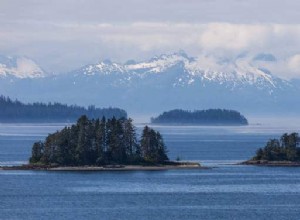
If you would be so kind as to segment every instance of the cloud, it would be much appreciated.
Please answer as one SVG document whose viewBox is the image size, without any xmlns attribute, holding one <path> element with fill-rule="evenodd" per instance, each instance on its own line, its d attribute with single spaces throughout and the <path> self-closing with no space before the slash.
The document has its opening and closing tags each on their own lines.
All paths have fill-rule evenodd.
<svg viewBox="0 0 300 220">
<path fill-rule="evenodd" d="M 31 56 L 40 63 L 49 71 L 67 71 L 88 63 L 107 58 L 117 61 L 123 62 L 129 59 L 145 59 L 157 54 L 173 52 L 182 49 L 192 56 L 211 56 L 222 57 L 230 59 L 239 56 L 242 52 L 254 55 L 258 53 L 272 53 L 278 60 L 277 67 L 268 63 L 264 63 L 280 76 L 291 77 L 300 77 L 299 65 L 300 43 L 300 24 L 274 24 L 270 23 L 240 24 L 224 22 L 204 23 L 169 22 L 138 22 L 126 23 L 64 22 L 28 20 L 19 20 L 9 22 L 0 22 L 1 29 L 0 34 L 0 52 L 6 54 Z"/>
<path fill-rule="evenodd" d="M 29 19 L 40 21 L 96 23 L 118 23 L 122 22 L 131 23 L 139 21 L 152 22 L 166 22 L 207 23 L 215 22 L 240 23 L 279 23 L 286 24 L 291 23 L 296 24 L 300 22 L 299 12 L 300 4 L 299 0 L 290 0 L 286 1 L 278 0 L 190 0 L 121 0 L 75 0 L 21 0 L 1 0 L 0 14 L 1 20 L 11 21 Z"/>
<path fill-rule="evenodd" d="M 288 60 L 288 67 L 289 67 L 291 71 L 296 72 L 300 72 L 300 54 L 297 54 L 293 56 Z"/>
<path fill-rule="evenodd" d="M 200 35 L 200 45 L 207 49 L 212 50 L 217 49 L 240 50 L 247 50 L 252 47 L 263 47 L 266 43 L 266 41 L 272 32 L 273 26 L 271 25 L 247 25 L 223 23 L 215 23 L 206 25 L 203 31 Z"/>
</svg>

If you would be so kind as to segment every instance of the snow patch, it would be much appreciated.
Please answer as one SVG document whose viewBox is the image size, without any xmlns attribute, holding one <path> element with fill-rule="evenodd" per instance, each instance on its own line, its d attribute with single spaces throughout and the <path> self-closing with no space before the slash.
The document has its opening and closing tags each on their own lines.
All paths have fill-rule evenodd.
<svg viewBox="0 0 300 220">
<path fill-rule="evenodd" d="M 18 78 L 37 78 L 44 77 L 45 75 L 44 71 L 33 61 L 27 58 L 19 57 L 21 58 L 16 58 L 8 57 L 9 60 L 16 59 L 15 61 L 15 65 L 13 66 L 3 63 L 0 64 L 0 75 L 4 76 L 8 76 L 11 75 Z"/>
<path fill-rule="evenodd" d="M 285 81 L 276 77 L 275 77 L 265 68 L 261 67 L 263 61 L 254 61 L 253 57 L 247 55 L 239 56 L 232 58 L 217 57 L 212 55 L 201 55 L 196 58 L 191 58 L 182 53 L 173 53 L 175 54 L 157 56 L 147 61 L 137 62 L 128 62 L 124 64 L 120 64 L 111 62 L 100 62 L 97 64 L 86 67 L 82 72 L 87 75 L 100 74 L 108 75 L 111 74 L 122 73 L 120 80 L 120 82 L 124 83 L 124 81 L 131 83 L 138 79 L 145 79 L 152 74 L 165 74 L 170 73 L 169 69 L 174 67 L 176 72 L 176 76 L 170 75 L 170 83 L 177 86 L 188 86 L 200 80 L 203 85 L 207 82 L 213 82 L 230 87 L 245 86 L 249 85 L 259 88 L 268 88 L 270 91 L 278 86 L 278 81 Z M 264 59 L 268 59 L 265 55 Z M 272 62 L 276 62 L 274 58 Z M 271 59 L 269 55 L 269 61 Z"/>
</svg>

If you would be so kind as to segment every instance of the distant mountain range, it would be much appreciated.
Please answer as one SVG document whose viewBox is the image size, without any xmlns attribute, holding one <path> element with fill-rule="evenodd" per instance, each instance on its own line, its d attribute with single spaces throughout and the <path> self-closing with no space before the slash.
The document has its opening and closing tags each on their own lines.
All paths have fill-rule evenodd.
<svg viewBox="0 0 300 220">
<path fill-rule="evenodd" d="M 232 59 L 201 57 L 196 58 L 190 57 L 182 51 L 174 54 L 157 56 L 147 61 L 129 61 L 123 64 L 106 61 L 101 61 L 95 64 L 90 64 L 66 74 L 48 74 L 31 59 L 20 57 L 8 57 L 0 56 L 0 94 L 11 96 L 23 101 L 54 101 L 72 104 L 87 105 L 93 104 L 97 106 L 116 106 L 127 110 L 132 113 L 152 113 L 177 108 L 193 109 L 216 108 L 227 108 L 234 109 L 248 113 L 281 113 L 288 112 L 295 113 L 300 112 L 300 102 L 296 101 L 300 90 L 300 80 L 294 80 L 288 81 L 275 76 L 265 67 L 265 63 L 278 61 L 272 54 L 258 54 L 252 57 L 242 55 Z"/>
<path fill-rule="evenodd" d="M 36 78 L 45 77 L 46 73 L 32 60 L 28 58 L 24 57 L 13 57 L 0 55 L 0 77 L 1 81 L 2 79 L 14 77 L 23 79 L 28 78 Z"/>
</svg>

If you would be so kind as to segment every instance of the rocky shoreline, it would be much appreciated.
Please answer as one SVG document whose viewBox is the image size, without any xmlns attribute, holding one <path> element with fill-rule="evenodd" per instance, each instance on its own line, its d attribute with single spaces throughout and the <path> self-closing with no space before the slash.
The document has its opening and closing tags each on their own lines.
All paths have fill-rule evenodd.
<svg viewBox="0 0 300 220">
<path fill-rule="evenodd" d="M 26 164 L 18 166 L 4 166 L 0 167 L 0 170 L 29 170 L 52 171 L 156 171 L 163 170 L 186 169 L 206 169 L 206 167 L 202 167 L 199 163 L 191 162 L 174 162 L 173 164 L 151 165 L 117 165 L 95 166 L 70 166 L 40 165 L 36 165 Z"/>
<path fill-rule="evenodd" d="M 293 167 L 300 167 L 300 162 L 286 161 L 275 161 L 259 160 L 249 160 L 240 163 L 237 165 L 247 165 L 264 166 L 276 166 Z"/>
</svg>

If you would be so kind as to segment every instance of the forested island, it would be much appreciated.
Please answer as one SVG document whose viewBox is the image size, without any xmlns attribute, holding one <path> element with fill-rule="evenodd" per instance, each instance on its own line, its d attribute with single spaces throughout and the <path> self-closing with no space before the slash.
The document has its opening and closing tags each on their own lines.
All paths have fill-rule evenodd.
<svg viewBox="0 0 300 220">
<path fill-rule="evenodd" d="M 138 142 L 133 124 L 131 119 L 116 119 L 115 117 L 107 120 L 104 118 L 95 120 L 93 119 L 89 120 L 85 115 L 79 118 L 76 124 L 70 127 L 66 127 L 60 131 L 49 135 L 44 142 L 35 142 L 32 149 L 32 155 L 30 159 L 31 164 L 39 163 L 45 165 L 56 164 L 62 166 L 106 165 L 109 164 L 128 164 L 151 163 L 162 163 L 168 160 L 166 147 L 163 141 L 161 134 L 146 126 L 143 130 L 140 141 Z"/>
<path fill-rule="evenodd" d="M 82 115 L 86 115 L 91 118 L 112 118 L 113 116 L 117 118 L 127 118 L 127 114 L 126 111 L 118 108 L 97 108 L 94 106 L 90 106 L 86 108 L 75 105 L 68 105 L 57 103 L 39 103 L 25 104 L 17 100 L 13 101 L 8 97 L 0 96 L 0 122 L 8 123 L 11 122 L 74 122 Z"/>
<path fill-rule="evenodd" d="M 240 113 L 234 110 L 218 109 L 199 110 L 191 111 L 184 110 L 177 109 L 162 113 L 159 117 L 151 118 L 151 123 L 156 124 L 160 124 L 183 125 L 237 125 L 248 125 L 248 120 Z"/>
<path fill-rule="evenodd" d="M 170 161 L 167 155 L 167 149 L 160 133 L 146 126 L 143 128 L 141 136 L 139 140 L 137 139 L 136 130 L 130 118 L 128 119 L 122 118 L 117 120 L 114 116 L 112 119 L 88 119 L 87 116 L 83 116 L 78 119 L 77 123 L 47 136 L 45 140 L 34 143 L 32 149 L 32 154 L 29 160 L 29 164 L 15 167 L 7 167 L 3 169 L 34 169 L 67 170 L 107 170 L 111 169 L 128 170 L 135 170 L 187 168 L 198 168 L 201 166 L 197 163 L 181 162 L 176 162 Z"/>
<path fill-rule="evenodd" d="M 282 166 L 300 166 L 300 149 L 299 145 L 300 139 L 298 133 L 293 133 L 289 134 L 285 133 L 278 139 L 270 139 L 263 148 L 259 148 L 256 152 L 256 155 L 251 159 L 242 163 L 242 164 L 253 165 L 259 165 Z"/>
</svg>

